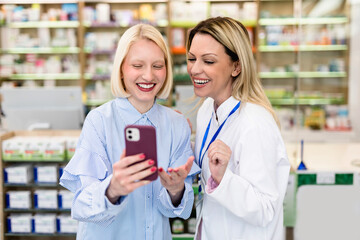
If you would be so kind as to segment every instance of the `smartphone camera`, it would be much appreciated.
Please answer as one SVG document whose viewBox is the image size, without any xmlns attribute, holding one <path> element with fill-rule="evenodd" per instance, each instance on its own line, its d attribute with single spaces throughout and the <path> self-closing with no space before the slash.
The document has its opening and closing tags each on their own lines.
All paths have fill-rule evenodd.
<svg viewBox="0 0 360 240">
<path fill-rule="evenodd" d="M 139 141 L 140 137 L 140 133 L 139 129 L 135 128 L 130 127 L 132 128 L 127 128 L 126 131 L 126 139 L 129 141 Z"/>
</svg>

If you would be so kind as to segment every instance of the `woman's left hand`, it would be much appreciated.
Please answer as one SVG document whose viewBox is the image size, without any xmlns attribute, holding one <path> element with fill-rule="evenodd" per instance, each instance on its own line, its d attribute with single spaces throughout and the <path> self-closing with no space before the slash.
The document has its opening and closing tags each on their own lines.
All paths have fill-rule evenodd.
<svg viewBox="0 0 360 240">
<path fill-rule="evenodd" d="M 176 168 L 169 168 L 167 169 L 168 173 L 164 171 L 164 169 L 160 167 L 158 170 L 160 179 L 162 184 L 167 190 L 171 198 L 173 205 L 176 206 L 180 204 L 185 188 L 185 184 L 184 182 L 190 171 L 194 160 L 194 156 L 190 156 L 184 165 L 181 166 Z"/>
<path fill-rule="evenodd" d="M 231 157 L 232 152 L 230 148 L 222 141 L 218 139 L 216 139 L 209 147 L 208 151 L 209 165 L 210 170 L 211 174 L 212 177 L 217 184 L 221 184 L 220 183 L 224 175 L 227 168 L 228 163 Z"/>
</svg>

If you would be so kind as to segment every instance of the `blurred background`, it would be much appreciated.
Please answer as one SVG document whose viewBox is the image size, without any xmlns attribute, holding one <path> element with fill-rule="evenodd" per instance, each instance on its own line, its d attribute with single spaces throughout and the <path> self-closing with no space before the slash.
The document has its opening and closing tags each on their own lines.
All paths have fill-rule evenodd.
<svg viewBox="0 0 360 240">
<path fill-rule="evenodd" d="M 78 223 L 70 217 L 72 194 L 57 184 L 66 163 L 72 157 L 84 119 L 90 110 L 112 99 L 110 88 L 110 75 L 117 43 L 123 32 L 132 25 L 142 22 L 152 24 L 160 30 L 170 47 L 173 60 L 174 83 L 172 95 L 167 99 L 158 99 L 159 103 L 181 111 L 192 123 L 193 137 L 196 132 L 196 111 L 191 111 L 199 99 L 193 98 L 193 88 L 186 69 L 186 38 L 188 30 L 207 17 L 227 16 L 240 20 L 249 32 L 258 73 L 267 95 L 276 111 L 292 168 L 284 204 L 284 240 L 340 239 L 349 240 L 360 240 L 360 119 L 360 0 L 210 0 L 28 0 L 0 0 L 0 127 L 2 152 L 0 164 L 0 239 L 74 239 Z M 195 230 L 195 209 L 189 220 L 170 219 L 174 239 L 193 239 Z M 197 195 L 197 183 L 193 185 Z"/>
</svg>

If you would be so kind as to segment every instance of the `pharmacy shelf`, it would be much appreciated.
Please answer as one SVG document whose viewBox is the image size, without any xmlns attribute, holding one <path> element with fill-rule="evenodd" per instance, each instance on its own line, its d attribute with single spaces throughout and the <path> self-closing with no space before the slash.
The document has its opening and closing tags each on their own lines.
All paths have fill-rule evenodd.
<svg viewBox="0 0 360 240">
<path fill-rule="evenodd" d="M 85 75 L 85 79 L 88 80 L 110 80 L 111 76 L 110 74 L 94 74 L 86 73 Z"/>
<path fill-rule="evenodd" d="M 76 54 L 80 52 L 80 48 L 76 47 L 54 47 L 50 48 L 14 48 L 4 49 L 0 49 L 0 53 L 13 54 Z"/>
<path fill-rule="evenodd" d="M 259 75 L 260 78 L 295 78 L 297 77 L 297 73 L 293 72 L 260 72 Z"/>
<path fill-rule="evenodd" d="M 31 188 L 35 187 L 38 188 L 46 188 L 51 187 L 49 188 L 58 187 L 64 188 L 60 185 L 55 183 L 36 183 L 22 184 L 6 183 L 4 183 L 4 186 L 7 187 L 14 187 Z"/>
<path fill-rule="evenodd" d="M 298 78 L 296 77 L 303 78 L 340 78 L 345 77 L 347 76 L 346 72 L 260 72 L 259 75 L 260 78 Z"/>
<path fill-rule="evenodd" d="M 166 3 L 169 1 L 165 0 L 84 0 L 84 2 L 89 3 L 97 3 L 101 2 L 112 3 Z"/>
<path fill-rule="evenodd" d="M 13 213 L 54 213 L 70 213 L 71 211 L 71 209 L 58 209 L 60 208 L 52 209 L 21 209 L 15 208 L 17 209 L 11 208 L 6 208 L 5 207 L 4 212 Z"/>
<path fill-rule="evenodd" d="M 260 45 L 258 48 L 260 52 L 288 52 L 307 51 L 344 51 L 348 50 L 348 49 L 347 45 Z"/>
<path fill-rule="evenodd" d="M 172 237 L 173 240 L 193 240 L 194 238 L 194 234 L 173 234 Z"/>
<path fill-rule="evenodd" d="M 30 22 L 13 22 L 6 25 L 7 27 L 12 28 L 75 28 L 79 27 L 79 21 L 34 21 Z"/>
<path fill-rule="evenodd" d="M 49 234 L 43 233 L 5 233 L 5 236 L 8 237 L 37 237 L 42 238 L 42 237 L 46 238 L 53 237 L 71 237 L 72 239 L 77 235 L 74 233 L 53 233 Z"/>
<path fill-rule="evenodd" d="M 279 99 L 271 98 L 269 99 L 272 105 L 327 105 L 331 104 L 336 105 L 340 105 L 345 103 L 344 99 L 340 98 L 297 98 Z"/>
<path fill-rule="evenodd" d="M 95 49 L 85 48 L 84 51 L 85 53 L 95 55 L 110 55 L 115 54 L 116 50 L 117 49 L 109 50 L 99 50 Z"/>
<path fill-rule="evenodd" d="M 323 18 L 265 18 L 259 19 L 259 25 L 263 26 L 274 25 L 281 25 L 279 26 L 288 25 L 311 25 L 332 24 L 343 24 L 348 22 L 348 18 L 346 17 L 325 17 Z"/>
<path fill-rule="evenodd" d="M 72 3 L 76 3 L 80 1 L 78 0 L 36 0 L 36 3 L 39 4 L 55 4 Z M 2 0 L 1 3 L 4 4 L 33 4 L 34 2 L 34 0 Z"/>
<path fill-rule="evenodd" d="M 80 73 L 59 73 L 55 74 L 14 74 L 8 77 L 7 78 L 11 80 L 79 80 L 81 77 Z"/>
<path fill-rule="evenodd" d="M 8 163 L 25 163 L 29 162 L 36 163 L 47 163 L 45 164 L 52 163 L 64 163 L 64 164 L 68 163 L 68 160 L 60 159 L 62 160 L 47 160 L 41 159 L 43 160 L 35 159 L 12 159 L 2 158 L 2 161 Z"/>
<path fill-rule="evenodd" d="M 86 106 L 98 106 L 103 104 L 111 100 L 101 99 L 88 99 L 85 103 Z"/>
<path fill-rule="evenodd" d="M 346 72 L 299 72 L 298 75 L 301 78 L 338 78 L 345 77 L 347 76 Z"/>
<path fill-rule="evenodd" d="M 171 21 L 170 24 L 171 27 L 189 28 L 191 28 L 197 25 L 198 22 L 188 21 Z M 256 20 L 239 20 L 244 26 L 249 27 L 255 27 L 257 24 Z"/>
<path fill-rule="evenodd" d="M 135 21 L 130 24 L 123 24 L 115 22 L 107 22 L 103 23 L 95 22 L 84 22 L 83 25 L 84 27 L 89 28 L 128 28 L 132 26 L 138 24 L 136 23 L 141 23 L 141 21 Z M 167 27 L 168 25 L 168 21 L 166 20 L 161 20 L 163 21 L 158 21 L 155 23 L 153 23 L 155 27 Z"/>
</svg>

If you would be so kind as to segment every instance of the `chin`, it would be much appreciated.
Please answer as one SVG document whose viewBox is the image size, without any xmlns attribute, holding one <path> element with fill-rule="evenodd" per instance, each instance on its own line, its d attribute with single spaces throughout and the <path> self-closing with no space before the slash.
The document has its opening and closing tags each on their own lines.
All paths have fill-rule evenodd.
<svg viewBox="0 0 360 240">
<path fill-rule="evenodd" d="M 202 90 L 204 89 L 200 89 L 194 88 L 194 92 L 196 96 L 201 97 L 207 97 L 208 96 L 205 91 Z"/>
</svg>

